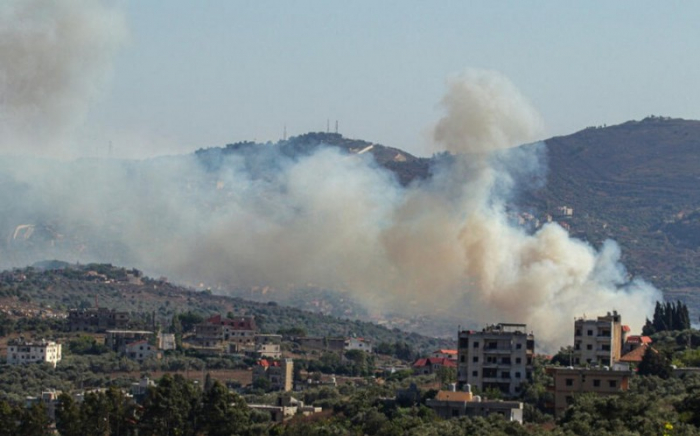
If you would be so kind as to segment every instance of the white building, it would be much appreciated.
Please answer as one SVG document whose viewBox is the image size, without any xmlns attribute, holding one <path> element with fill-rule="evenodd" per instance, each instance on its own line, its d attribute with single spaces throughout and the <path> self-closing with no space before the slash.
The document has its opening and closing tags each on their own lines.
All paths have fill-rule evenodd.
<svg viewBox="0 0 700 436">
<path fill-rule="evenodd" d="M 10 365 L 17 365 L 29 363 L 41 362 L 50 363 L 54 368 L 61 359 L 62 355 L 62 345 L 55 342 L 43 340 L 40 342 L 34 343 L 21 340 L 8 343 L 7 352 L 7 363 Z"/>
<path fill-rule="evenodd" d="M 156 346 L 152 345 L 145 340 L 134 342 L 126 345 L 124 353 L 128 358 L 142 362 L 147 359 L 153 356 L 157 358 L 161 358 L 160 352 Z"/>
<path fill-rule="evenodd" d="M 362 338 L 350 337 L 345 342 L 344 349 L 345 351 L 356 350 L 364 351 L 368 353 L 372 353 L 372 344 L 371 340 Z"/>
<path fill-rule="evenodd" d="M 532 363 L 534 352 L 534 337 L 532 333 L 527 333 L 525 324 L 513 324 L 502 323 L 486 327 L 481 331 L 459 331 L 458 354 L 458 381 L 461 388 L 468 384 L 482 391 L 489 389 L 496 389 L 508 396 L 517 396 L 520 391 L 521 384 L 532 377 Z"/>
<path fill-rule="evenodd" d="M 171 350 L 176 350 L 176 344 L 175 335 L 172 333 L 159 333 L 157 338 L 159 350 L 160 349 L 164 351 Z"/>
</svg>

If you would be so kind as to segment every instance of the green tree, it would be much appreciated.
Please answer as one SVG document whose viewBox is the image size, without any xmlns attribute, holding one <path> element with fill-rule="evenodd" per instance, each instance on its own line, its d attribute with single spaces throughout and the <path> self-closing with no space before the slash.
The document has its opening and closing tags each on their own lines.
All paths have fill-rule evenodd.
<svg viewBox="0 0 700 436">
<path fill-rule="evenodd" d="M 250 424 L 250 414 L 247 406 L 243 398 L 228 391 L 226 387 L 218 381 L 215 381 L 210 390 L 204 393 L 202 411 L 201 415 L 204 423 L 203 430 L 210 436 L 226 436 L 242 434 L 246 431 Z"/>
<path fill-rule="evenodd" d="M 48 417 L 47 411 L 43 403 L 39 401 L 33 404 L 31 407 L 23 409 L 19 414 L 20 422 L 16 435 L 19 436 L 49 436 L 53 433 L 50 430 L 50 421 Z"/>
<path fill-rule="evenodd" d="M 172 376 L 166 373 L 160 380 L 157 387 L 150 389 L 144 401 L 143 410 L 139 427 L 139 434 L 155 436 L 183 436 L 195 434 L 197 427 L 195 420 L 200 411 L 201 392 L 188 381 L 179 375 Z"/>
<path fill-rule="evenodd" d="M 666 380 L 672 373 L 671 363 L 667 358 L 657 351 L 648 346 L 642 359 L 638 366 L 638 371 L 639 375 L 656 375 Z"/>
<path fill-rule="evenodd" d="M 17 419 L 21 411 L 15 406 L 4 400 L 0 401 L 0 436 L 15 436 L 18 432 L 18 424 Z"/>
<path fill-rule="evenodd" d="M 72 396 L 66 393 L 61 393 L 58 398 L 58 402 L 55 413 L 56 417 L 56 428 L 62 436 L 83 436 L 84 434 L 82 427 L 80 406 L 75 401 Z"/>
</svg>

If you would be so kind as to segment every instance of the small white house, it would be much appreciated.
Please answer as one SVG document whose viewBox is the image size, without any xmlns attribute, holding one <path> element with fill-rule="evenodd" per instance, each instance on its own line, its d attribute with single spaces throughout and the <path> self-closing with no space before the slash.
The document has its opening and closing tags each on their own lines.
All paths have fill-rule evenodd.
<svg viewBox="0 0 700 436">
<path fill-rule="evenodd" d="M 7 349 L 7 363 L 10 365 L 18 365 L 39 362 L 49 363 L 55 368 L 57 363 L 62 357 L 62 345 L 55 342 L 43 340 L 36 343 L 21 340 L 9 342 Z"/>
<path fill-rule="evenodd" d="M 371 340 L 366 339 L 362 338 L 353 337 L 346 339 L 344 350 L 346 351 L 355 350 L 359 350 L 364 351 L 368 353 L 372 353 L 372 344 Z"/>
<path fill-rule="evenodd" d="M 157 347 L 151 344 L 145 340 L 129 343 L 125 347 L 125 353 L 128 358 L 142 362 L 152 356 L 157 356 L 155 357 L 160 358 L 160 353 Z"/>
</svg>

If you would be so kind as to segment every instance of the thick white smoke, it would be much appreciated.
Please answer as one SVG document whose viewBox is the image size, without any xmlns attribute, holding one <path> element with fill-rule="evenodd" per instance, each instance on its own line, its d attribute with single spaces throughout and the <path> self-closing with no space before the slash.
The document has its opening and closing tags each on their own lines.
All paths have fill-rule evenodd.
<svg viewBox="0 0 700 436">
<path fill-rule="evenodd" d="M 0 3 L 0 150 L 6 153 L 19 153 L 67 155 L 63 147 L 67 146 L 72 130 L 80 124 L 90 104 L 97 95 L 110 70 L 113 54 L 126 35 L 124 19 L 118 10 L 112 9 L 95 0 L 6 0 Z"/>
<path fill-rule="evenodd" d="M 376 312 L 386 311 L 427 314 L 474 327 L 493 322 L 526 322 L 535 333 L 539 344 L 550 350 L 571 342 L 574 316 L 602 314 L 617 308 L 626 322 L 639 329 L 658 295 L 652 287 L 640 282 L 627 283 L 616 244 L 609 242 L 600 251 L 571 238 L 557 224 L 549 224 L 532 234 L 510 223 L 505 204 L 520 182 L 541 178 L 540 156 L 544 147 L 510 148 L 539 136 L 542 123 L 536 112 L 505 77 L 493 72 L 471 71 L 450 81 L 443 103 L 446 112 L 435 128 L 436 143 L 451 152 L 435 158 L 431 178 L 404 187 L 369 154 L 349 155 L 328 147 L 303 156 L 289 157 L 270 145 L 259 145 L 250 153 L 227 154 L 216 169 L 208 168 L 194 155 L 145 161 L 83 160 L 62 163 L 26 158 L 0 159 L 0 227 L 5 234 L 0 263 L 19 266 L 38 260 L 57 258 L 69 261 L 108 261 L 191 282 L 223 283 L 233 286 L 270 285 L 282 289 L 311 284 L 346 292 Z M 2 143 L 5 151 L 20 152 L 16 145 L 39 141 L 51 147 L 53 137 L 68 132 L 85 110 L 123 27 L 111 12 L 92 2 L 45 2 L 37 0 L 4 4 L 0 10 L 0 58 L 14 60 L 0 65 Z"/>
</svg>

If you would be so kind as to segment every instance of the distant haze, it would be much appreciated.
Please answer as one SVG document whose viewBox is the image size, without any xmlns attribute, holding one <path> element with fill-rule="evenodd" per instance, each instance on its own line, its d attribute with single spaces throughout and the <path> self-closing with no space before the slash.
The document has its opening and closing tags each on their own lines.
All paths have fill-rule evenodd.
<svg viewBox="0 0 700 436">
<path fill-rule="evenodd" d="M 546 165 L 543 143 L 514 148 L 542 136 L 544 123 L 535 109 L 505 76 L 495 71 L 469 70 L 450 79 L 440 106 L 442 115 L 432 130 L 432 150 L 449 150 L 433 158 L 431 178 L 403 186 L 369 154 L 349 155 L 324 146 L 307 155 L 286 156 L 271 146 L 260 146 L 252 158 L 237 152 L 224 157 L 220 168 L 206 168 L 194 155 L 139 161 L 80 159 L 66 162 L 26 157 L 4 158 L 0 164 L 0 225 L 6 236 L 3 266 L 18 266 L 45 259 L 113 262 L 186 281 L 220 283 L 231 287 L 265 285 L 286 289 L 310 284 L 345 292 L 376 314 L 384 311 L 428 314 L 472 326 L 504 321 L 527 323 L 544 351 L 571 343 L 574 316 L 603 314 L 616 308 L 633 328 L 638 330 L 661 294 L 642 280 L 628 281 L 616 243 L 609 241 L 599 250 L 569 236 L 558 224 L 547 224 L 533 234 L 513 224 L 506 205 L 517 189 L 543 182 Z M 3 62 L 2 150 L 14 154 L 66 156 L 64 147 L 108 72 L 111 53 L 124 36 L 118 13 L 86 1 L 58 3 L 34 1 L 3 6 L 0 46 Z"/>
</svg>

